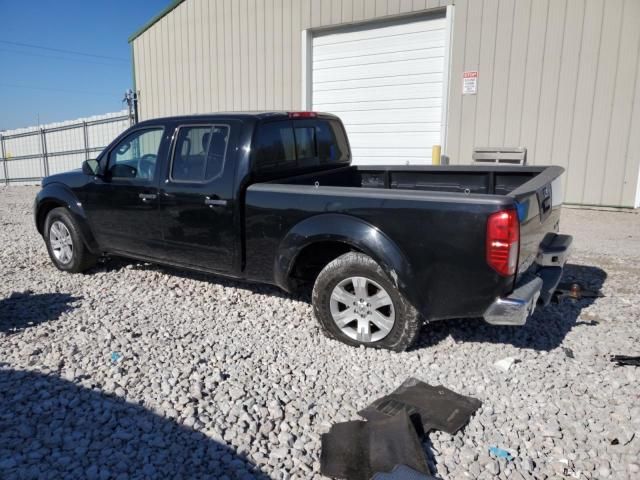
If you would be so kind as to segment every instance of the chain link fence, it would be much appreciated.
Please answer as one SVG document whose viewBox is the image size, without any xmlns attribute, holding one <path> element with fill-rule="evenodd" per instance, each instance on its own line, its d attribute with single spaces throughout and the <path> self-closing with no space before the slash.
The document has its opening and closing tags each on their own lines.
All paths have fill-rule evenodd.
<svg viewBox="0 0 640 480">
<path fill-rule="evenodd" d="M 126 110 L 113 113 L 71 121 L 0 132 L 0 183 L 8 184 L 37 184 L 45 176 L 80 167 L 84 160 L 95 157 L 118 135 L 133 123 L 133 119 Z"/>
</svg>

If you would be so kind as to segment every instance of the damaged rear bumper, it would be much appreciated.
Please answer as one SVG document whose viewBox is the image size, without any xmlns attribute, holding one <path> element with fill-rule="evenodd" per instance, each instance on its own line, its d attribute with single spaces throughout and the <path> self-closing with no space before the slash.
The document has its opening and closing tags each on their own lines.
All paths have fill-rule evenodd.
<svg viewBox="0 0 640 480">
<path fill-rule="evenodd" d="M 483 317 L 487 323 L 495 325 L 509 325 L 520 326 L 524 325 L 538 303 L 544 305 L 548 304 L 562 276 L 564 266 L 570 253 L 572 241 L 572 237 L 568 235 L 560 235 L 556 234 L 544 239 L 542 243 L 534 265 L 519 279 L 513 292 L 506 297 L 497 298 L 489 307 Z"/>
</svg>

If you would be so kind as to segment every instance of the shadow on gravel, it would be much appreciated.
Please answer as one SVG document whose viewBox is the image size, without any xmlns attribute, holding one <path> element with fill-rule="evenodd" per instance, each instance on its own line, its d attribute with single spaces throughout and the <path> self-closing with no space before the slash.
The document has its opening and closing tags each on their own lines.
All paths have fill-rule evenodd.
<svg viewBox="0 0 640 480">
<path fill-rule="evenodd" d="M 254 293 L 269 295 L 282 298 L 294 299 L 306 302 L 311 303 L 310 289 L 297 295 L 290 294 L 273 285 L 237 280 L 209 273 L 205 273 L 191 270 L 182 269 L 175 267 L 151 263 L 142 263 L 138 261 L 119 257 L 110 257 L 97 266 L 95 271 L 103 271 L 107 272 L 116 271 L 127 268 L 128 269 L 146 271 L 155 271 L 164 273 L 179 278 L 194 280 L 218 284 L 222 286 L 245 290 Z"/>
<path fill-rule="evenodd" d="M 538 307 L 533 315 L 523 327 L 492 326 L 479 319 L 460 319 L 437 322 L 425 326 L 413 349 L 425 348 L 439 343 L 450 335 L 457 342 L 485 342 L 511 344 L 519 348 L 548 351 L 559 347 L 570 330 L 576 326 L 592 326 L 598 323 L 578 321 L 581 311 L 592 304 L 597 298 L 585 298 L 575 301 L 563 300 L 558 304 L 551 304 L 546 307 Z M 578 283 L 588 290 L 599 291 L 606 281 L 607 273 L 603 269 L 591 266 L 567 264 L 561 282 Z"/>
<path fill-rule="evenodd" d="M 591 321 L 578 321 L 582 309 L 591 305 L 597 298 L 584 298 L 574 302 L 565 299 L 559 304 L 551 304 L 546 307 L 539 307 L 525 325 L 520 327 L 498 326 L 487 325 L 482 319 L 455 319 L 435 322 L 425 326 L 417 341 L 410 350 L 415 350 L 436 345 L 450 335 L 454 340 L 462 342 L 486 342 L 510 344 L 520 348 L 548 351 L 559 347 L 568 333 L 575 326 L 592 326 L 598 323 Z M 293 299 L 311 303 L 310 291 L 303 290 L 297 295 L 288 294 L 275 286 L 237 281 L 213 275 L 152 264 L 142 263 L 131 260 L 116 258 L 111 258 L 100 267 L 107 272 L 124 268 L 161 271 L 176 277 L 216 283 L 226 287 L 240 288 L 255 293 Z M 580 283 L 586 290 L 599 291 L 606 282 L 607 272 L 599 267 L 573 264 L 567 264 L 561 282 L 566 283 Z"/>
<path fill-rule="evenodd" d="M 199 433 L 153 413 L 138 405 L 126 402 L 120 398 L 80 386 L 51 375 L 0 368 L 0 478 L 73 478 L 84 479 L 113 478 L 181 478 L 190 479 L 219 478 L 225 474 L 232 478 L 251 479 L 269 479 L 256 466 L 229 448 Z"/>
<path fill-rule="evenodd" d="M 0 333 L 15 333 L 30 327 L 36 326 L 42 323 L 58 319 L 61 314 L 77 308 L 71 304 L 81 298 L 62 293 L 57 293 L 35 294 L 29 290 L 24 292 L 14 292 L 9 297 L 0 300 Z"/>
</svg>

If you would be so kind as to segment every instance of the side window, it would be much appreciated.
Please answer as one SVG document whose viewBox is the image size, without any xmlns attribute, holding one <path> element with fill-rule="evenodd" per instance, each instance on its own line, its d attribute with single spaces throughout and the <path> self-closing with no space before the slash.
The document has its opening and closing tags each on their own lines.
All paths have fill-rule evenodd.
<svg viewBox="0 0 640 480">
<path fill-rule="evenodd" d="M 225 125 L 199 125 L 197 126 L 185 126 L 179 127 L 176 139 L 171 167 L 171 179 L 180 182 L 202 182 L 210 180 L 217 176 L 222 172 L 226 155 L 229 136 L 229 127 Z"/>
<path fill-rule="evenodd" d="M 139 179 L 149 181 L 153 179 L 155 174 L 158 154 L 164 129 L 162 127 L 145 129 L 134 132 L 120 141 L 110 153 L 108 163 L 108 174 L 111 179 Z"/>
<path fill-rule="evenodd" d="M 296 148 L 293 130 L 291 122 L 273 122 L 261 125 L 258 129 L 255 142 L 255 171 L 264 172 L 279 169 L 296 167 Z"/>
</svg>

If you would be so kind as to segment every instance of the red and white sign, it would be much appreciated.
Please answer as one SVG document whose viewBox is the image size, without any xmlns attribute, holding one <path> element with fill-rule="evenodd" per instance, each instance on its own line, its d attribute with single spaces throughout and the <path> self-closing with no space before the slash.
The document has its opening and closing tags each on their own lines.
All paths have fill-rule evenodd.
<svg viewBox="0 0 640 480">
<path fill-rule="evenodd" d="M 478 71 L 463 71 L 463 95 L 476 94 L 477 92 Z"/>
</svg>

